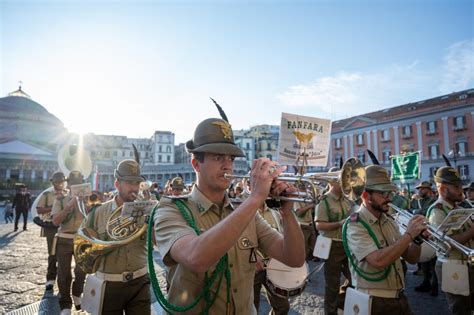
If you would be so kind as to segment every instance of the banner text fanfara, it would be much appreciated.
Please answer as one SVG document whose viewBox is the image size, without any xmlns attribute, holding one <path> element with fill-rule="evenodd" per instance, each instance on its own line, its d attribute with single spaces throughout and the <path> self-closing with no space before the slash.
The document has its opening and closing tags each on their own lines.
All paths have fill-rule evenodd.
<svg viewBox="0 0 474 315">
<path fill-rule="evenodd" d="M 288 129 L 303 129 L 315 131 L 321 133 L 323 133 L 323 126 L 316 123 L 314 123 L 306 121 L 289 121 L 291 120 L 287 121 L 287 125 Z"/>
</svg>

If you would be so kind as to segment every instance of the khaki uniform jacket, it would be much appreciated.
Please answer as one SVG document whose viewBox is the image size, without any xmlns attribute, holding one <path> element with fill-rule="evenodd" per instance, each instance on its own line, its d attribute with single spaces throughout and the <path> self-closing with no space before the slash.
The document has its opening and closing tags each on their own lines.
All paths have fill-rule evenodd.
<svg viewBox="0 0 474 315">
<path fill-rule="evenodd" d="M 312 216 L 311 212 L 315 209 L 309 209 L 302 215 L 296 215 L 296 217 L 300 225 L 308 225 L 308 226 L 312 224 Z M 303 202 L 294 202 L 294 209 L 295 211 L 300 208 L 308 206 L 307 205 L 307 204 Z"/>
<path fill-rule="evenodd" d="M 52 207 L 56 199 L 55 191 L 53 190 L 54 191 L 45 192 L 40 198 L 38 202 L 37 207 L 43 208 L 47 208 Z M 51 212 L 43 214 L 42 213 L 42 217 L 43 221 L 52 221 L 52 209 Z"/>
<path fill-rule="evenodd" d="M 431 207 L 427 212 L 429 224 L 436 228 L 439 227 L 446 217 L 449 212 L 456 209 L 441 197 L 438 198 L 438 199 Z M 446 232 L 447 236 L 452 236 L 467 231 L 471 227 L 472 223 L 471 219 L 468 219 L 463 225 L 460 229 L 456 230 L 451 229 Z M 450 253 L 449 259 L 467 259 L 467 256 L 462 254 L 460 251 L 453 249 Z M 465 245 L 470 248 L 474 248 L 474 241 L 472 240 L 463 245 Z M 440 254 L 436 254 L 440 257 Z"/>
<path fill-rule="evenodd" d="M 146 232 L 140 238 L 126 245 L 120 246 L 100 258 L 101 260 L 97 271 L 112 274 L 119 274 L 128 271 L 132 272 L 147 266 Z M 99 240 L 109 241 L 111 240 L 106 231 L 107 222 L 112 214 L 117 209 L 116 196 L 115 198 L 106 202 L 88 214 L 85 224 L 85 226 L 91 228 L 97 232 Z M 120 216 L 120 212 L 112 218 L 112 219 Z"/>
<path fill-rule="evenodd" d="M 59 225 L 58 233 L 76 234 L 80 226 L 84 219 L 83 215 L 81 213 L 76 203 L 73 209 L 68 215 L 64 221 Z M 61 200 L 56 199 L 53 205 L 52 214 L 53 215 L 63 210 L 72 197 L 69 194 Z"/>
<path fill-rule="evenodd" d="M 370 265 L 365 259 L 369 254 L 378 250 L 377 246 L 366 228 L 360 223 L 350 222 L 347 228 L 347 237 L 348 245 L 353 256 L 356 260 L 359 268 L 368 273 L 379 272 L 384 269 L 378 269 Z M 379 220 L 362 204 L 358 211 L 359 215 L 359 219 L 364 220 L 373 230 L 377 238 L 381 248 L 387 247 L 395 243 L 401 236 L 398 226 L 392 217 L 383 213 Z M 385 289 L 398 290 L 404 288 L 404 277 L 401 260 L 397 259 L 391 268 L 390 272 L 385 280 L 374 282 L 366 280 L 359 276 L 352 267 L 350 269 L 352 278 L 352 282 L 356 289 Z"/>
<path fill-rule="evenodd" d="M 187 235 L 196 235 L 195 231 L 190 227 L 177 207 L 170 198 L 162 198 L 154 218 L 156 239 L 159 251 L 164 262 L 169 268 L 170 288 L 168 292 L 168 298 L 171 303 L 179 305 L 186 306 L 193 302 L 198 294 L 202 291 L 204 284 L 204 273 L 197 273 L 190 270 L 174 261 L 169 254 L 172 246 L 180 238 Z M 253 290 L 256 256 L 256 249 L 261 250 L 264 254 L 280 237 L 279 233 L 271 228 L 260 216 L 256 215 L 254 220 L 247 226 L 235 245 L 227 253 L 231 276 L 231 298 L 232 314 L 256 314 L 253 296 Z M 187 199 L 182 199 L 189 208 L 198 228 L 204 233 L 232 213 L 233 208 L 227 195 L 222 209 L 212 202 L 195 186 Z M 226 314 L 226 281 L 223 279 L 217 298 L 210 310 L 210 314 Z M 195 307 L 184 314 L 197 314 L 204 309 L 205 304 L 203 300 Z M 211 288 L 211 295 L 216 294 L 217 280 Z M 215 265 L 208 270 L 209 276 L 214 271 Z"/>
<path fill-rule="evenodd" d="M 315 220 L 322 222 L 336 222 L 346 218 L 351 214 L 352 210 L 352 203 L 342 195 L 339 199 L 333 192 L 329 192 L 323 196 L 325 196 L 323 200 L 317 205 L 316 210 Z M 342 227 L 334 230 L 328 231 L 318 231 L 322 236 L 341 241 L 342 239 Z"/>
</svg>

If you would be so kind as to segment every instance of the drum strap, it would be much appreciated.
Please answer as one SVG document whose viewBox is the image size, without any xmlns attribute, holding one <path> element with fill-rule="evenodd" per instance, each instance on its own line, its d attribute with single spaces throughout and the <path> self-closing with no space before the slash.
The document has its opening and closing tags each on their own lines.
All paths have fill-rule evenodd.
<svg viewBox="0 0 474 315">
<path fill-rule="evenodd" d="M 381 247 L 377 237 L 372 229 L 365 221 L 360 218 L 359 213 L 354 213 L 346 219 L 343 225 L 342 232 L 343 245 L 345 253 L 348 258 L 350 263 L 357 274 L 364 279 L 371 282 L 377 282 L 385 280 L 388 276 L 391 270 L 393 263 L 385 268 L 381 271 L 375 272 L 367 272 L 358 267 L 357 263 L 350 250 L 347 239 L 347 228 L 350 223 L 359 223 L 365 228 L 366 228 L 369 234 L 374 241 L 378 249 L 382 248 Z"/>
<path fill-rule="evenodd" d="M 231 282 L 231 275 L 228 262 L 228 255 L 226 254 L 220 259 L 214 271 L 210 277 L 207 271 L 205 273 L 205 283 L 203 289 L 192 303 L 186 306 L 181 306 L 170 303 L 164 295 L 159 285 L 154 267 L 153 255 L 153 247 L 152 236 L 154 224 L 153 222 L 155 211 L 159 208 L 159 204 L 153 208 L 150 218 L 151 222 L 148 226 L 147 236 L 148 252 L 148 266 L 150 275 L 150 279 L 155 296 L 160 304 L 168 313 L 179 312 L 185 312 L 194 308 L 203 298 L 206 303 L 205 309 L 199 314 L 208 314 L 217 297 L 221 287 L 223 277 L 225 276 L 227 285 L 227 313 L 230 314 L 231 306 L 230 290 Z M 191 211 L 184 202 L 179 199 L 175 199 L 174 202 L 189 225 L 193 228 L 197 235 L 201 234 L 200 230 L 197 225 Z M 217 279 L 218 279 L 216 292 L 212 299 L 210 289 Z"/>
</svg>

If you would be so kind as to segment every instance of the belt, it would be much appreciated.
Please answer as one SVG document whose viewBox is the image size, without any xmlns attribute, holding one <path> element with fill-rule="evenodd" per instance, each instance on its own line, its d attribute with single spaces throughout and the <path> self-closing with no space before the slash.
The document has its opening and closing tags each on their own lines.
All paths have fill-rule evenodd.
<svg viewBox="0 0 474 315">
<path fill-rule="evenodd" d="M 135 271 L 126 271 L 122 273 L 118 274 L 115 274 L 105 273 L 98 271 L 96 272 L 96 276 L 101 279 L 106 281 L 117 282 L 128 282 L 134 279 L 136 279 L 145 275 L 148 273 L 148 269 L 146 266 L 142 268 Z"/>
<path fill-rule="evenodd" d="M 77 234 L 72 234 L 68 233 L 58 232 L 57 235 L 59 237 L 69 239 L 74 239 L 76 235 Z"/>
<path fill-rule="evenodd" d="M 403 293 L 404 289 L 397 290 L 385 289 L 367 289 L 357 288 L 358 291 L 365 293 L 371 296 L 385 298 L 396 298 L 400 297 L 401 293 Z"/>
</svg>

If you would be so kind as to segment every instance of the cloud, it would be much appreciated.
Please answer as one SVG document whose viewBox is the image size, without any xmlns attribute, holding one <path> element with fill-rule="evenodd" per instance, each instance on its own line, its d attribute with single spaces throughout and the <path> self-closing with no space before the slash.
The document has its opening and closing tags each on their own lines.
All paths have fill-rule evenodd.
<svg viewBox="0 0 474 315">
<path fill-rule="evenodd" d="M 469 88 L 474 82 L 474 43 L 472 39 L 456 43 L 449 47 L 441 65 L 437 68 L 423 69 L 417 61 L 404 65 L 392 65 L 378 71 L 370 73 L 354 72 L 340 72 L 332 76 L 322 77 L 310 83 L 291 86 L 277 96 L 280 101 L 292 109 L 315 111 L 327 115 L 332 119 L 340 119 L 407 103 L 433 97 L 433 90 L 438 89 L 440 94 L 445 94 Z"/>
<path fill-rule="evenodd" d="M 454 44 L 449 47 L 443 61 L 443 77 L 439 89 L 442 94 L 449 93 L 469 88 L 473 84 L 474 78 L 474 40 L 466 40 Z"/>
</svg>

